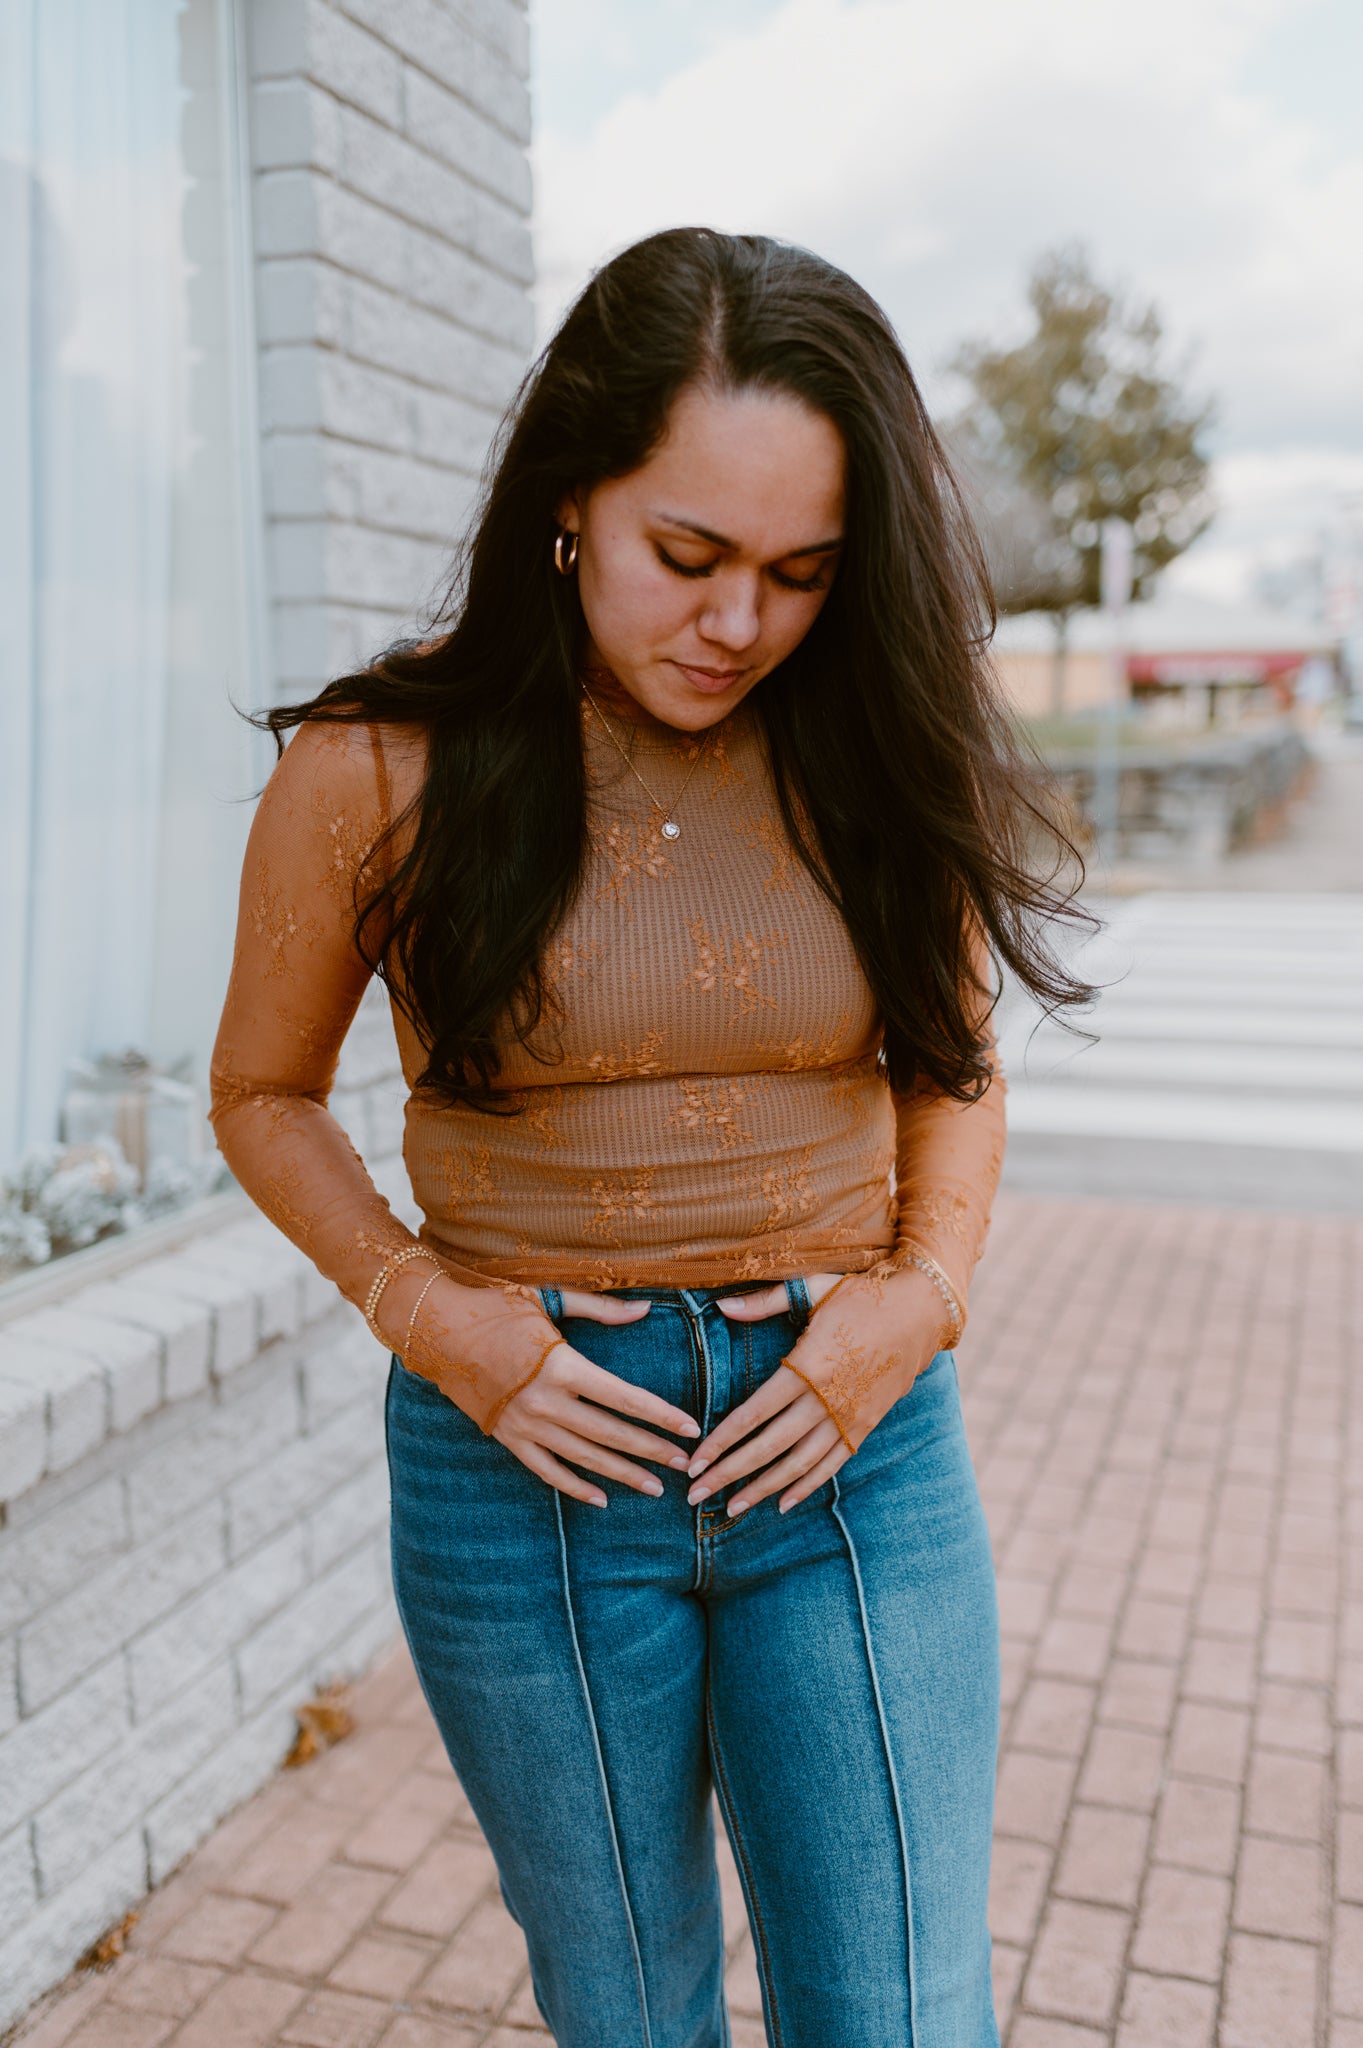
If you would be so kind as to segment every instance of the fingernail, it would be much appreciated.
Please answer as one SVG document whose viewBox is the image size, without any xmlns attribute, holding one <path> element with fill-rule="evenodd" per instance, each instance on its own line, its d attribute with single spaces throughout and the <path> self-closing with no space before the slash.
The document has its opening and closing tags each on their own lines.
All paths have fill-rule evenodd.
<svg viewBox="0 0 1363 2048">
<path fill-rule="evenodd" d="M 696 1457 L 689 1462 L 687 1469 L 690 1476 L 697 1477 L 708 1468 L 711 1461 L 703 1457 Z"/>
<path fill-rule="evenodd" d="M 642 1491 L 656 1497 L 661 1495 L 664 1491 L 661 1481 L 651 1476 L 643 1482 Z"/>
<path fill-rule="evenodd" d="M 710 1496 L 712 1489 L 705 1486 L 695 1486 L 688 1492 L 688 1504 L 696 1505 Z"/>
<path fill-rule="evenodd" d="M 689 1417 L 684 1419 L 675 1432 L 689 1438 L 698 1438 L 702 1433 L 699 1423 Z"/>
<path fill-rule="evenodd" d="M 750 1505 L 748 1501 L 741 1500 L 730 1502 L 727 1512 L 731 1518 L 746 1512 Z"/>
<path fill-rule="evenodd" d="M 603 1508 L 607 1507 L 607 1497 L 602 1494 L 595 1494 L 589 1497 L 589 1504 Z"/>
<path fill-rule="evenodd" d="M 689 1473 L 688 1463 L 684 1454 L 679 1453 L 667 1460 L 669 1468 Z"/>
<path fill-rule="evenodd" d="M 729 1311 L 740 1305 L 742 1297 L 719 1298 L 717 1305 L 723 1313 Z"/>
</svg>

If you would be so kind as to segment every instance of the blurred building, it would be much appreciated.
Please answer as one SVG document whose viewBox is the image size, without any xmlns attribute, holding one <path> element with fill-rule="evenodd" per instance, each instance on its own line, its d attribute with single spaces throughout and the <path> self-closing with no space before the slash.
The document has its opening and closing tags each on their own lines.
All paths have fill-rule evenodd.
<svg viewBox="0 0 1363 2048">
<path fill-rule="evenodd" d="M 1124 621 L 1124 699 L 1144 712 L 1152 725 L 1197 728 L 1275 715 L 1301 701 L 1315 704 L 1339 685 L 1340 634 L 1334 627 L 1263 606 L 1226 604 L 1172 592 L 1131 608 Z M 1043 718 L 1087 712 L 1109 701 L 1113 685 L 1112 628 L 1107 613 L 1080 610 L 1070 618 L 1062 690 L 1058 692 L 1054 626 L 1049 614 L 1029 613 L 1001 618 L 994 644 L 996 665 L 1011 704 L 1026 718 Z"/>
<path fill-rule="evenodd" d="M 319 1682 L 354 1671 L 390 1633 L 380 1403 L 385 1362 L 355 1314 L 230 1186 L 148 1221 L 131 1198 L 119 1230 L 98 1222 L 122 1185 L 96 1144 L 80 1154 L 59 1197 L 46 1179 L 78 1078 L 84 1136 L 108 1084 L 126 1136 L 148 1073 L 166 1069 L 157 1111 L 182 1146 L 201 1145 L 208 1056 L 227 979 L 243 840 L 274 751 L 236 713 L 316 689 L 418 620 L 443 579 L 495 422 L 524 370 L 532 336 L 527 17 L 523 0 L 0 0 L 0 408 L 0 654 L 7 744 L 0 759 L 0 1234 L 0 1640 L 0 2030 L 276 1765 L 294 1735 L 293 1708 Z M 384 1005 L 367 1001 L 351 1035 L 333 1106 L 401 1208 L 400 1105 Z M 42 1245 L 86 1230 L 96 1242 L 45 1260 Z"/>
</svg>

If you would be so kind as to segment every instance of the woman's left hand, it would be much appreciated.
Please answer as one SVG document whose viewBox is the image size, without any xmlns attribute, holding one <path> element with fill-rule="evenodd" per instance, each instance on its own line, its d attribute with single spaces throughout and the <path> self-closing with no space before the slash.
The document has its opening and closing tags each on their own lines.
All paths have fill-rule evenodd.
<svg viewBox="0 0 1363 2048">
<path fill-rule="evenodd" d="M 799 1372 L 782 1365 L 697 1446 L 687 1469 L 693 1481 L 687 1500 L 695 1505 L 737 1481 L 756 1474 L 726 1506 L 732 1517 L 777 1492 L 784 1514 L 831 1478 L 937 1353 L 942 1331 L 942 1302 L 932 1284 L 914 1267 L 890 1274 L 843 1276 L 821 1273 L 804 1276 L 812 1311 L 838 1287 L 837 1302 L 810 1320 L 790 1355 Z M 719 1309 L 732 1321 L 759 1321 L 788 1309 L 787 1289 L 783 1285 L 718 1300 Z M 801 1374 L 823 1390 L 822 1399 Z"/>
</svg>

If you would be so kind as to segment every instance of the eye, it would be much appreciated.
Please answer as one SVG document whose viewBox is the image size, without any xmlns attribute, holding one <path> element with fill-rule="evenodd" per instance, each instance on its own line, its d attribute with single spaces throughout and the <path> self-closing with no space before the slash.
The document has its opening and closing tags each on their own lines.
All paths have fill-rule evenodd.
<svg viewBox="0 0 1363 2048">
<path fill-rule="evenodd" d="M 830 573 L 827 568 L 821 569 L 808 579 L 795 578 L 773 568 L 768 572 L 778 585 L 789 590 L 810 594 L 824 591 L 829 587 Z M 661 562 L 675 574 L 688 578 L 704 578 L 712 575 L 717 563 L 713 561 L 700 565 L 688 565 L 678 561 L 659 543 L 655 543 L 656 551 Z"/>
<path fill-rule="evenodd" d="M 690 578 L 701 578 L 709 576 L 713 571 L 716 563 L 712 562 L 701 565 L 686 565 L 674 559 L 661 545 L 655 544 L 657 553 L 661 562 L 679 576 Z"/>
<path fill-rule="evenodd" d="M 829 586 L 826 572 L 821 570 L 809 579 L 796 579 L 774 568 L 769 571 L 774 581 L 785 588 L 805 593 L 812 593 L 826 590 Z"/>
</svg>

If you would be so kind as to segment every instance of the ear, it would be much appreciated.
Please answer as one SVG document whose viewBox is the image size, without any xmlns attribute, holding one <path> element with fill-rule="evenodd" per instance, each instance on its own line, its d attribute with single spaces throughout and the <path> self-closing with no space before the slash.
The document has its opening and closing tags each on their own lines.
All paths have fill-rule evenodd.
<svg viewBox="0 0 1363 2048">
<path fill-rule="evenodd" d="M 580 532 L 582 523 L 580 498 L 577 490 L 573 490 L 562 498 L 557 506 L 555 516 L 560 527 L 570 533 Z"/>
</svg>

